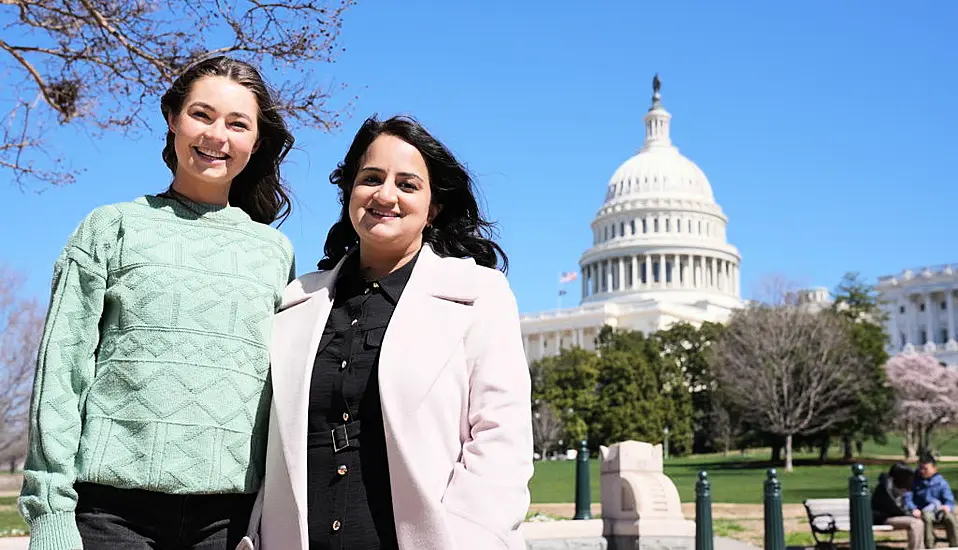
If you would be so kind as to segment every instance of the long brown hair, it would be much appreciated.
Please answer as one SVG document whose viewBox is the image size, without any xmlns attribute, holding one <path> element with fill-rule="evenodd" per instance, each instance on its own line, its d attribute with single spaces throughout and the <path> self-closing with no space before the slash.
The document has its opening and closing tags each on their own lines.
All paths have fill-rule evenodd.
<svg viewBox="0 0 958 550">
<path fill-rule="evenodd" d="M 235 177 L 230 187 L 229 202 L 245 211 L 254 221 L 270 224 L 278 220 L 282 223 L 290 214 L 291 204 L 288 193 L 280 177 L 280 164 L 292 147 L 294 140 L 276 106 L 276 101 L 259 72 L 250 64 L 227 57 L 221 56 L 201 61 L 193 65 L 177 78 L 161 100 L 161 111 L 165 121 L 180 113 L 193 84 L 202 77 L 217 76 L 228 78 L 250 90 L 256 98 L 259 110 L 258 121 L 258 148 L 243 171 Z M 168 131 L 162 158 L 175 176 L 177 165 L 173 131 Z"/>
</svg>

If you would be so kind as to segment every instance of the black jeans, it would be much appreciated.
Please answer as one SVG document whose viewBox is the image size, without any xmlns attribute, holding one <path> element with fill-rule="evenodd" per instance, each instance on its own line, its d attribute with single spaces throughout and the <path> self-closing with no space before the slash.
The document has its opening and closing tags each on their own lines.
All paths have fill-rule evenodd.
<svg viewBox="0 0 958 550">
<path fill-rule="evenodd" d="M 96 484 L 78 483 L 74 486 L 78 494 L 76 521 L 85 549 L 101 550 L 233 550 L 246 533 L 256 494 L 175 495 L 134 489 L 120 489 Z"/>
</svg>

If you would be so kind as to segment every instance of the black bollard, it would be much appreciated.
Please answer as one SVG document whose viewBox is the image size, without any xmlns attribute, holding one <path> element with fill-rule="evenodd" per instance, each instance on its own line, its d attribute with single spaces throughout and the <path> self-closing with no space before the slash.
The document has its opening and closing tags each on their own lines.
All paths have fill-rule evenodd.
<svg viewBox="0 0 958 550">
<path fill-rule="evenodd" d="M 581 441 L 576 460 L 576 480 L 575 511 L 574 520 L 579 520 L 592 519 L 591 510 L 591 506 L 589 460 L 589 451 L 586 440 Z"/>
<path fill-rule="evenodd" d="M 764 484 L 764 550 L 785 550 L 785 542 L 783 521 L 782 504 L 781 485 L 778 479 L 776 470 L 773 468 L 768 470 L 766 480 Z"/>
<path fill-rule="evenodd" d="M 850 527 L 850 550 L 874 550 L 875 546 L 872 529 L 872 513 L 867 479 L 864 474 L 864 467 L 860 464 L 853 464 L 852 469 L 852 475 L 849 479 Z"/>
<path fill-rule="evenodd" d="M 711 501 L 710 486 L 706 471 L 700 471 L 698 477 L 698 481 L 696 484 L 696 497 L 695 520 L 696 529 L 695 542 L 695 550 L 713 550 L 714 542 L 711 508 Z"/>
</svg>

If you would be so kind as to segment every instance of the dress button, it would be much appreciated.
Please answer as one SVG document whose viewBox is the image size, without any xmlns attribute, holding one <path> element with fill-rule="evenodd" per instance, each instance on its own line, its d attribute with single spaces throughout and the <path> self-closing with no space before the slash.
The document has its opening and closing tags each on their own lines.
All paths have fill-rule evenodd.
<svg viewBox="0 0 958 550">
<path fill-rule="evenodd" d="M 333 531 L 337 531 L 341 528 L 341 524 L 340 520 L 336 519 L 332 524 L 332 529 Z"/>
<path fill-rule="evenodd" d="M 346 465 L 340 465 L 337 470 L 338 475 L 343 476 L 344 476 L 348 473 L 348 469 Z"/>
<path fill-rule="evenodd" d="M 345 360 L 343 360 L 341 364 L 340 370 L 344 370 L 345 369 L 347 365 L 347 361 Z"/>
<path fill-rule="evenodd" d="M 346 412 L 344 412 L 342 416 L 343 421 L 348 421 L 349 419 L 349 414 Z"/>
</svg>

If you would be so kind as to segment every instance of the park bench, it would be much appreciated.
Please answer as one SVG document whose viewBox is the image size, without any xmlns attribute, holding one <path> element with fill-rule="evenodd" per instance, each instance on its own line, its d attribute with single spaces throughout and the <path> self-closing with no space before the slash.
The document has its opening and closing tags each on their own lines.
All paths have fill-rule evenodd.
<svg viewBox="0 0 958 550">
<path fill-rule="evenodd" d="M 807 513 L 810 527 L 817 547 L 835 548 L 834 535 L 838 532 L 849 532 L 851 527 L 850 520 L 850 506 L 848 498 L 831 498 L 827 499 L 808 499 L 803 502 Z M 881 524 L 872 526 L 873 532 L 882 532 L 893 531 L 894 527 L 888 525 Z M 943 541 L 948 540 L 936 535 L 936 541 Z M 827 536 L 827 540 L 823 539 Z"/>
<path fill-rule="evenodd" d="M 851 528 L 849 499 L 845 498 L 830 498 L 828 499 L 808 499 L 804 501 L 809 523 L 817 548 L 825 547 L 834 548 L 834 535 L 838 532 L 848 532 Z M 873 525 L 872 531 L 892 531 L 894 527 L 887 525 Z"/>
</svg>

